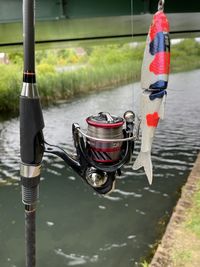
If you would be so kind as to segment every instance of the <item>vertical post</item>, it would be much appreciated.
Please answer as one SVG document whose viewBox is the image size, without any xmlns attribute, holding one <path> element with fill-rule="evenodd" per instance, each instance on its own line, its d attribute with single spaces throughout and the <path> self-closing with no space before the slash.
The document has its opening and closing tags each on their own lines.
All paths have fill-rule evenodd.
<svg viewBox="0 0 200 267">
<path fill-rule="evenodd" d="M 24 53 L 24 61 L 23 84 L 20 99 L 20 146 L 21 166 L 20 171 L 22 191 L 22 201 L 25 206 L 25 221 L 26 267 L 35 267 L 36 263 L 36 254 L 35 225 L 36 205 L 39 195 L 39 188 L 41 165 L 44 149 L 44 143 L 42 130 L 44 126 L 42 111 L 38 91 L 36 86 L 35 63 L 35 0 L 23 0 L 23 31 Z"/>
</svg>

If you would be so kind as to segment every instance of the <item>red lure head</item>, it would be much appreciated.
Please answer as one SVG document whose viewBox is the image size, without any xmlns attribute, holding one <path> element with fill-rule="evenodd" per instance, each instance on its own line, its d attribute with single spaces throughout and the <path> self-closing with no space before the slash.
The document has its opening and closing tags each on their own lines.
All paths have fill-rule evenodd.
<svg viewBox="0 0 200 267">
<path fill-rule="evenodd" d="M 151 42 L 152 41 L 158 32 L 169 32 L 170 28 L 169 27 L 169 23 L 167 18 L 163 11 L 159 11 L 155 13 L 153 17 L 152 24 L 151 23 L 149 34 Z"/>
</svg>

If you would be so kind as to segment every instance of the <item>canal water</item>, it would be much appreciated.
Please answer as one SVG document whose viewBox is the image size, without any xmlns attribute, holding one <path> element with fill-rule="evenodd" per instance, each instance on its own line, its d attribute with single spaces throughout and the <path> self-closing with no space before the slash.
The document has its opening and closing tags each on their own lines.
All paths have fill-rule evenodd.
<svg viewBox="0 0 200 267">
<path fill-rule="evenodd" d="M 132 171 L 132 163 L 123 168 L 123 175 L 117 179 L 116 189 L 111 195 L 104 197 L 98 195 L 90 188 L 59 159 L 45 155 L 42 171 L 42 180 L 40 186 L 40 200 L 37 211 L 37 256 L 38 266 L 45 267 L 81 266 L 90 267 L 130 267 L 137 266 L 141 259 L 149 254 L 160 233 L 164 220 L 169 217 L 178 198 L 181 187 L 185 182 L 200 148 L 200 92 L 199 71 L 171 75 L 168 92 L 165 120 L 159 124 L 153 146 L 152 154 L 154 169 L 154 181 L 152 186 L 149 185 L 143 171 Z M 17 118 L 0 123 L 1 138 L 0 143 L 0 267 L 24 267 L 24 218 L 19 185 L 19 123 Z M 75 100 L 71 102 L 44 110 L 45 128 L 45 139 L 51 143 L 57 144 L 68 150 L 72 150 L 71 124 L 76 121 L 85 128 L 84 118 L 100 111 L 108 111 L 114 114 L 123 115 L 124 111 L 133 108 L 133 98 L 135 101 L 140 84 L 136 83 L 111 90 L 97 93 Z M 134 159 L 139 149 L 137 144 Z"/>
</svg>

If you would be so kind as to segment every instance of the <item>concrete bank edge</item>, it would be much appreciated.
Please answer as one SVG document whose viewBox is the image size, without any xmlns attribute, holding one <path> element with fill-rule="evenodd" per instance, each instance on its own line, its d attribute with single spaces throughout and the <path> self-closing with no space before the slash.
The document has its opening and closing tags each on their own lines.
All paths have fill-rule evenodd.
<svg viewBox="0 0 200 267">
<path fill-rule="evenodd" d="M 198 182 L 196 182 L 200 180 L 200 153 L 199 153 L 196 160 L 194 165 L 185 185 L 183 186 L 181 196 L 176 205 L 173 212 L 164 234 L 162 238 L 161 242 L 158 246 L 153 258 L 149 266 L 152 267 L 170 267 L 171 265 L 170 252 L 173 248 L 174 234 L 175 229 L 177 229 L 181 222 L 184 221 L 186 211 L 187 211 L 190 206 L 191 208 L 192 202 L 192 198 L 194 194 L 198 189 Z"/>
</svg>

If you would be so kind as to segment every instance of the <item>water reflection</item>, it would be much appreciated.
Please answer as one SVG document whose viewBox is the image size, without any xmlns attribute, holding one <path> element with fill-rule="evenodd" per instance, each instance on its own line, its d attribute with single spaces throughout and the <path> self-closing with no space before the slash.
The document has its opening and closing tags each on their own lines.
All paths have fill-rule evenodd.
<svg viewBox="0 0 200 267">
<path fill-rule="evenodd" d="M 98 261 L 98 255 L 94 255 L 91 257 L 83 255 L 77 255 L 73 253 L 69 254 L 65 254 L 62 250 L 63 249 L 59 249 L 55 250 L 55 252 L 56 254 L 61 256 L 68 260 L 68 261 L 67 265 L 70 266 L 78 266 L 88 263 L 86 262 L 90 262 L 93 263 Z"/>
<path fill-rule="evenodd" d="M 37 230 L 38 252 L 37 251 L 38 266 L 59 267 L 67 266 L 106 267 L 118 266 L 129 267 L 136 266 L 142 256 L 146 255 L 157 237 L 159 230 L 159 222 L 163 216 L 170 214 L 178 196 L 177 192 L 184 183 L 192 166 L 200 146 L 199 139 L 200 122 L 199 118 L 200 108 L 199 80 L 200 70 L 184 74 L 171 75 L 169 92 L 167 102 L 165 121 L 160 123 L 153 147 L 152 155 L 154 166 L 154 184 L 149 186 L 142 170 L 138 172 L 132 170 L 132 163 L 124 167 L 122 176 L 117 178 L 116 189 L 111 195 L 103 197 L 98 195 L 93 191 L 60 160 L 52 156 L 45 155 L 40 190 L 40 201 L 38 205 Z M 0 124 L 0 241 L 0 266 L 7 267 L 19 267 L 24 266 L 24 249 L 23 208 L 21 201 L 19 182 L 19 137 L 18 130 L 19 126 L 17 118 Z M 83 128 L 86 126 L 83 118 L 100 111 L 107 111 L 121 115 L 128 109 L 132 109 L 132 100 L 136 97 L 139 84 L 122 86 L 114 90 L 91 95 L 57 107 L 46 109 L 44 113 L 46 127 L 45 132 L 46 139 L 52 143 L 57 144 L 68 150 L 73 151 L 72 145 L 71 128 L 72 122 L 79 122 Z M 137 155 L 139 148 L 137 143 L 134 159 Z"/>
</svg>

